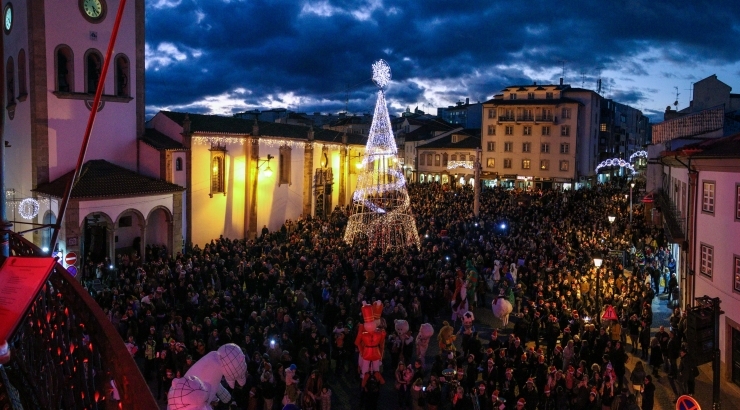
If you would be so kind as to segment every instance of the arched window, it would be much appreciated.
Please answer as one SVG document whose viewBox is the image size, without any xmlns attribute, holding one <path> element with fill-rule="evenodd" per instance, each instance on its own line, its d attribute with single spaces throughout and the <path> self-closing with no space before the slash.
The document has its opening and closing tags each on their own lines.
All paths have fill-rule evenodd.
<svg viewBox="0 0 740 410">
<path fill-rule="evenodd" d="M 128 58 L 124 54 L 119 54 L 115 59 L 115 95 L 121 97 L 130 97 L 130 92 L 129 80 L 130 76 L 130 66 Z"/>
<path fill-rule="evenodd" d="M 15 73 L 14 63 L 12 57 L 9 57 L 7 61 L 6 68 L 6 96 L 7 106 L 14 105 L 15 101 Z"/>
<path fill-rule="evenodd" d="M 211 155 L 211 160 L 210 179 L 211 185 L 210 195 L 212 198 L 215 193 L 221 193 L 226 194 L 225 187 L 225 154 L 226 152 L 225 147 L 218 146 L 214 146 L 210 149 Z"/>
<path fill-rule="evenodd" d="M 279 174 L 278 183 L 279 185 L 286 184 L 291 184 L 291 154 L 292 150 L 290 146 L 281 146 L 279 149 L 279 156 L 278 160 L 279 164 Z"/>
<path fill-rule="evenodd" d="M 178 171 L 182 171 L 183 167 L 183 163 L 182 158 L 177 157 L 175 161 L 175 170 Z"/>
<path fill-rule="evenodd" d="M 59 92 L 74 92 L 74 63 L 72 49 L 65 45 L 61 45 L 57 47 L 55 54 L 56 62 L 55 60 L 56 68 L 56 85 L 55 90 Z"/>
<path fill-rule="evenodd" d="M 448 155 L 447 153 L 443 153 L 442 156 L 442 166 L 445 166 L 445 168 L 448 164 Z"/>
<path fill-rule="evenodd" d="M 86 52 L 85 57 L 85 92 L 89 94 L 94 94 L 96 91 L 100 80 L 101 70 L 102 72 L 103 59 L 101 55 L 97 50 L 91 49 Z"/>
<path fill-rule="evenodd" d="M 24 99 L 27 95 L 26 69 L 26 59 L 25 50 L 22 49 L 19 51 L 17 65 L 18 63 L 18 96 L 20 100 Z"/>
</svg>

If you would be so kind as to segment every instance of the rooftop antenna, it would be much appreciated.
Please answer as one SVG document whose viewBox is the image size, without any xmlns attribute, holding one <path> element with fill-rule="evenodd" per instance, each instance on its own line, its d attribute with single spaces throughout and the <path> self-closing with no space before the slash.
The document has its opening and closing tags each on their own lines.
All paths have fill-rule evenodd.
<svg viewBox="0 0 740 410">
<path fill-rule="evenodd" d="M 678 98 L 680 94 L 678 91 L 678 87 L 674 86 L 674 88 L 676 91 L 676 99 L 673 104 L 676 110 L 677 110 L 678 102 Z"/>
<path fill-rule="evenodd" d="M 585 85 L 585 73 L 586 72 L 582 71 L 581 70 L 582 82 L 581 88 L 583 88 Z"/>
<path fill-rule="evenodd" d="M 561 78 L 561 82 L 564 81 L 565 77 L 565 65 L 567 61 L 565 60 L 559 60 L 559 62 L 561 65 L 562 71 Z"/>
<path fill-rule="evenodd" d="M 689 88 L 684 90 L 690 91 L 689 92 L 689 100 L 692 101 L 693 99 L 693 88 L 694 82 L 691 82 Z"/>
</svg>

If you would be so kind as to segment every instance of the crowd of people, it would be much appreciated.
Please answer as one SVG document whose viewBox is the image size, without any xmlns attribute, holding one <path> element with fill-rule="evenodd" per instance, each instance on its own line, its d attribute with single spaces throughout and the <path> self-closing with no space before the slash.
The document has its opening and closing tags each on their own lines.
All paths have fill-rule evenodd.
<svg viewBox="0 0 740 410">
<path fill-rule="evenodd" d="M 653 409 L 654 378 L 662 371 L 676 380 L 677 393 L 692 393 L 695 370 L 685 346 L 686 318 L 677 307 L 668 328 L 651 335 L 654 294 L 673 291 L 677 283 L 671 280 L 671 259 L 660 228 L 647 225 L 640 206 L 634 206 L 633 224 L 629 224 L 629 207 L 620 187 L 603 185 L 574 191 L 526 191 L 485 188 L 480 195 L 480 216 L 472 215 L 473 191 L 469 188 L 452 189 L 438 184 L 411 185 L 408 189 L 421 240 L 420 249 L 373 250 L 362 243 L 346 244 L 342 236 L 349 210 L 337 208 L 327 220 L 307 219 L 286 222 L 280 229 L 249 240 L 221 238 L 178 252 L 174 258 L 163 247 L 147 247 L 144 260 L 119 254 L 112 269 L 98 272 L 105 288 L 94 295 L 122 336 L 158 399 L 165 399 L 173 378 L 182 376 L 199 358 L 229 342 L 241 347 L 247 359 L 248 381 L 231 392 L 237 409 L 272 410 L 291 404 L 303 409 L 329 410 L 340 389 L 348 389 L 340 378 L 353 386 L 345 393 L 368 409 L 377 409 L 380 396 L 392 394 L 399 409 Z M 383 318 L 389 335 L 382 368 L 359 374 L 355 334 L 362 326 L 361 303 L 383 302 Z M 515 306 L 510 326 L 483 333 L 476 329 L 500 326 L 500 322 L 466 324 L 452 314 L 457 279 L 469 277 L 470 270 L 477 273 L 467 296 L 470 310 L 490 309 L 491 297 L 502 295 Z M 451 325 L 459 336 L 451 345 L 431 346 L 426 357 L 412 347 L 421 324 L 430 323 L 436 330 Z M 411 333 L 394 334 L 393 324 L 396 319 L 407 320 Z M 629 352 L 638 362 L 629 377 L 625 375 Z M 298 379 L 297 388 L 286 388 L 286 371 Z M 601 254 L 604 264 L 596 269 L 593 258 Z M 606 215 L 617 217 L 611 224 Z"/>
</svg>

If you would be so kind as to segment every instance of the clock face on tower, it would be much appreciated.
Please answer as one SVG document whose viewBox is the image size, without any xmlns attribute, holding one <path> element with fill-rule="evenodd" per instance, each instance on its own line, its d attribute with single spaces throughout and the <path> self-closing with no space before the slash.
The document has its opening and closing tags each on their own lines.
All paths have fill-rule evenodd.
<svg viewBox="0 0 740 410">
<path fill-rule="evenodd" d="M 12 6 L 9 2 L 5 8 L 3 12 L 3 27 L 6 34 L 9 33 L 12 27 L 13 21 L 13 11 Z"/>
<path fill-rule="evenodd" d="M 107 9 L 106 5 L 105 0 L 79 0 L 80 9 L 84 17 L 90 22 L 97 23 L 103 20 L 105 16 Z"/>
</svg>

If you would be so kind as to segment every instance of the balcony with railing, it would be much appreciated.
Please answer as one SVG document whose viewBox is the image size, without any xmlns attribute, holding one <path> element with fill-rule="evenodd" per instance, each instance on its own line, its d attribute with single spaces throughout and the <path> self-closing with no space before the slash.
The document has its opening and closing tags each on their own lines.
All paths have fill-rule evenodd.
<svg viewBox="0 0 740 410">
<path fill-rule="evenodd" d="M 10 362 L 0 367 L 0 409 L 116 409 L 149 410 L 159 408 L 142 375 L 115 328 L 91 296 L 60 264 L 56 264 L 41 290 L 25 314 L 25 319 L 8 341 L 10 352 Z M 10 233 L 10 252 L 12 256 L 46 256 L 34 245 L 18 234 Z"/>
<path fill-rule="evenodd" d="M 684 228 L 686 225 L 686 219 L 681 217 L 675 205 L 670 200 L 668 196 L 664 190 L 658 190 L 655 196 L 656 204 L 660 207 L 663 218 L 664 230 L 668 240 L 674 243 L 682 243 L 686 238 Z"/>
<path fill-rule="evenodd" d="M 498 117 L 498 121 L 501 122 L 514 122 L 516 119 L 517 118 L 513 115 L 503 115 Z"/>
<path fill-rule="evenodd" d="M 535 121 L 538 122 L 553 122 L 554 118 L 552 115 L 542 116 L 543 115 L 539 115 L 535 117 Z"/>
</svg>

